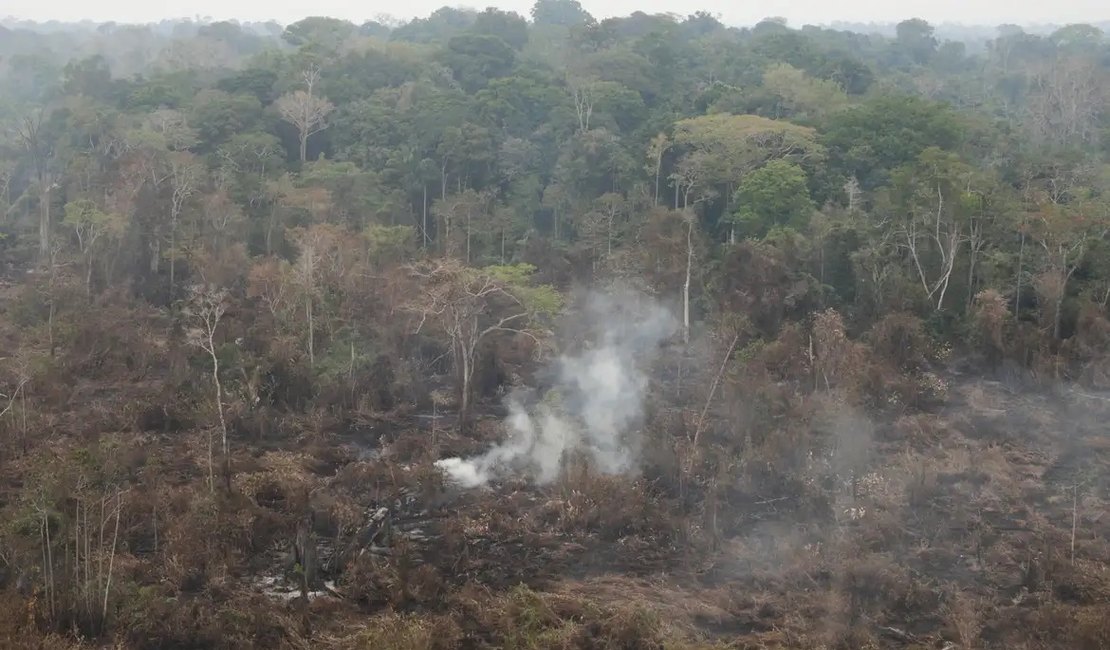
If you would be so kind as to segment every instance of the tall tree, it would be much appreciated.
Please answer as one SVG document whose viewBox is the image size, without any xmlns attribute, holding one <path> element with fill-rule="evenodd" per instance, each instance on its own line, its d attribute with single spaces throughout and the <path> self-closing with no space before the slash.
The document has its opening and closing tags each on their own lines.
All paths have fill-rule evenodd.
<svg viewBox="0 0 1110 650">
<path fill-rule="evenodd" d="M 557 311 L 561 303 L 555 291 L 545 287 L 531 288 L 524 286 L 530 267 L 504 267 L 485 272 L 468 268 L 453 260 L 448 259 L 416 265 L 409 269 L 417 284 L 417 293 L 405 308 L 419 318 L 415 332 L 420 333 L 428 326 L 436 327 L 448 337 L 457 383 L 460 420 L 465 422 L 470 415 L 473 396 L 473 381 L 478 364 L 481 344 L 492 336 L 503 333 L 524 335 L 538 342 L 538 332 L 535 328 L 535 315 Z"/>
<path fill-rule="evenodd" d="M 94 265 L 97 257 L 106 253 L 111 240 L 122 236 L 126 225 L 124 218 L 119 215 L 102 211 L 93 201 L 85 199 L 67 203 L 64 209 L 65 215 L 63 223 L 73 229 L 76 235 L 79 250 L 85 265 L 85 296 L 91 298 L 91 290 Z"/>
<path fill-rule="evenodd" d="M 53 172 L 54 146 L 44 128 L 48 115 L 46 108 L 39 108 L 24 116 L 16 127 L 16 134 L 25 152 L 31 159 L 35 177 L 34 185 L 38 195 L 39 225 L 38 234 L 40 259 L 45 261 L 50 252 L 52 191 L 59 188 L 59 184 L 55 181 Z"/>
<path fill-rule="evenodd" d="M 327 117 L 334 110 L 334 106 L 325 98 L 315 96 L 314 91 L 320 75 L 319 67 L 311 66 L 301 73 L 306 88 L 283 96 L 277 100 L 276 105 L 282 118 L 297 129 L 299 138 L 299 159 L 302 164 L 306 162 L 308 138 L 321 131 L 328 127 Z"/>
<path fill-rule="evenodd" d="M 176 284 L 176 262 L 178 255 L 178 232 L 181 216 L 188 201 L 201 190 L 201 186 L 204 180 L 204 169 L 199 160 L 190 152 L 174 152 L 168 156 L 168 179 L 171 191 L 170 204 L 170 232 L 169 247 L 170 291 L 174 291 Z"/>
<path fill-rule="evenodd" d="M 969 201 L 970 197 L 968 191 L 973 170 L 955 155 L 936 148 L 930 148 L 922 152 L 915 164 L 901 168 L 895 173 L 893 181 L 896 204 L 892 226 L 896 229 L 899 243 L 907 253 L 915 274 L 927 298 L 935 302 L 937 310 L 941 309 L 962 247 L 968 241 Z"/>
<path fill-rule="evenodd" d="M 220 323 L 229 306 L 229 295 L 227 290 L 197 285 L 190 289 L 190 296 L 184 312 L 191 326 L 187 331 L 188 341 L 208 354 L 212 364 L 211 376 L 214 388 L 216 408 L 220 427 L 224 465 L 225 486 L 230 492 L 231 484 L 231 462 L 228 439 L 228 430 L 224 412 L 223 395 L 217 342 L 217 334 Z M 214 473 L 213 438 L 209 428 L 208 441 L 208 486 L 210 491 L 214 490 Z"/>
<path fill-rule="evenodd" d="M 1064 204 L 1053 202 L 1042 194 L 1033 198 L 1033 213 L 1031 223 L 1031 235 L 1043 254 L 1042 271 L 1035 279 L 1034 288 L 1050 309 L 1051 318 L 1047 319 L 1054 339 L 1061 338 L 1063 307 L 1068 294 L 1070 282 L 1082 263 L 1093 242 L 1105 239 L 1110 232 L 1110 208 L 1105 201 L 1095 197 L 1086 197 Z"/>
<path fill-rule="evenodd" d="M 736 185 L 749 172 L 769 160 L 785 159 L 797 162 L 813 162 L 824 157 L 824 148 L 817 142 L 815 130 L 788 122 L 751 115 L 734 115 L 722 113 L 681 120 L 675 124 L 674 143 L 684 153 L 678 164 L 678 172 L 686 181 L 686 188 L 694 187 L 688 183 L 695 178 L 707 188 L 724 197 L 726 214 L 731 211 L 731 202 Z"/>
<path fill-rule="evenodd" d="M 805 171 L 796 164 L 781 159 L 771 161 L 741 179 L 734 202 L 738 209 L 732 217 L 747 235 L 761 236 L 775 226 L 786 226 L 801 230 L 808 225 L 815 207 L 809 193 Z"/>
</svg>

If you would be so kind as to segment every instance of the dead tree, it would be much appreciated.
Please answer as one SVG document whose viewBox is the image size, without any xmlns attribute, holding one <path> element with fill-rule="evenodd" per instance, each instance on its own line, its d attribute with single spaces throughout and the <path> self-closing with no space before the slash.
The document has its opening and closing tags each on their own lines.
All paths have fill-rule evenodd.
<svg viewBox="0 0 1110 650">
<path fill-rule="evenodd" d="M 525 328 L 531 311 L 511 292 L 506 284 L 489 275 L 466 267 L 453 260 L 443 260 L 433 264 L 411 268 L 413 276 L 420 284 L 420 294 L 405 306 L 408 311 L 420 315 L 415 333 L 420 333 L 427 324 L 434 324 L 448 336 L 457 381 L 460 422 L 465 422 L 471 407 L 472 385 L 477 365 L 480 344 L 493 334 L 500 332 L 523 334 L 535 340 L 536 336 Z"/>
<path fill-rule="evenodd" d="M 326 117 L 334 110 L 334 105 L 324 98 L 314 96 L 314 87 L 319 78 L 319 68 L 311 67 L 302 72 L 306 90 L 299 90 L 283 96 L 277 100 L 276 105 L 283 119 L 291 124 L 298 130 L 299 140 L 299 159 L 302 164 L 306 161 L 307 141 L 310 136 L 327 128 Z"/>
<path fill-rule="evenodd" d="M 226 489 L 230 492 L 231 468 L 228 440 L 228 431 L 223 406 L 223 392 L 219 374 L 219 360 L 216 344 L 216 334 L 221 319 L 228 307 L 229 298 L 227 290 L 199 286 L 195 286 L 190 289 L 191 295 L 184 312 L 193 325 L 187 333 L 189 343 L 207 353 L 212 361 L 212 378 L 214 386 L 216 404 L 221 434 Z M 210 429 L 208 437 L 208 482 L 210 491 L 214 489 L 213 439 Z"/>
</svg>

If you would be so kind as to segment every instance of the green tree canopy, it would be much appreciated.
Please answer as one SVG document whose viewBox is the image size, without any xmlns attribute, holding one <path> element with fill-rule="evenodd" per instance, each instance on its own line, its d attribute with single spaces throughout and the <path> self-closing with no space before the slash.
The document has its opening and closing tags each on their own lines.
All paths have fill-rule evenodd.
<svg viewBox="0 0 1110 650">
<path fill-rule="evenodd" d="M 801 230 L 807 225 L 815 207 L 809 193 L 806 174 L 802 168 L 790 161 L 774 160 L 745 176 L 736 192 L 734 199 L 735 210 L 732 216 L 735 223 L 740 226 L 743 234 L 756 237 L 764 235 L 773 228 L 781 226 Z"/>
</svg>

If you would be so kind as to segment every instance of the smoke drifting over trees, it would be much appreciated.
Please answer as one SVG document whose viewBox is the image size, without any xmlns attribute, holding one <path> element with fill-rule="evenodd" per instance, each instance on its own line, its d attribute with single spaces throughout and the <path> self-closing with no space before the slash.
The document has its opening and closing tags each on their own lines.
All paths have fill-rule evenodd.
<svg viewBox="0 0 1110 650">
<path fill-rule="evenodd" d="M 408 23 L 309 17 L 292 24 L 172 21 L 151 25 L 6 23 L 0 30 L 0 648 L 344 650 L 893 649 L 1103 650 L 1110 646 L 1110 444 L 1110 40 L 1098 25 L 960 30 L 910 18 L 895 25 L 794 29 L 778 18 L 732 28 L 708 13 L 595 18 L 575 0 L 540 0 L 529 14 L 445 7 Z"/>
<path fill-rule="evenodd" d="M 664 339 L 676 331 L 676 319 L 647 296 L 638 296 L 626 290 L 590 294 L 575 329 L 588 338 L 580 351 L 560 356 L 551 366 L 557 380 L 536 404 L 526 405 L 518 394 L 508 398 L 509 415 L 506 421 L 509 439 L 480 456 L 465 459 L 447 458 L 435 463 L 463 488 L 484 485 L 501 473 L 522 469 L 531 471 L 541 485 L 556 480 L 568 454 L 583 454 L 601 474 L 633 473 L 637 470 L 643 434 L 637 428 L 642 424 L 648 385 L 647 368 Z"/>
</svg>

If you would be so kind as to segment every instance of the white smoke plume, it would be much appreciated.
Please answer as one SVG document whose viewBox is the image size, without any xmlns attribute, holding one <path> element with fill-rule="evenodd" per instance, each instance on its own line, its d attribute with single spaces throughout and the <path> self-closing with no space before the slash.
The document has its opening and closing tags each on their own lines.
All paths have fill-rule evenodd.
<svg viewBox="0 0 1110 650">
<path fill-rule="evenodd" d="M 518 393 L 509 397 L 508 440 L 483 454 L 468 459 L 446 458 L 436 463 L 454 483 L 466 488 L 482 486 L 495 477 L 515 473 L 530 473 L 539 484 L 556 480 L 567 453 L 579 452 L 587 456 L 598 471 L 609 474 L 628 473 L 636 468 L 641 446 L 637 428 L 641 422 L 648 381 L 644 368 L 661 342 L 675 331 L 676 321 L 672 315 L 649 298 L 626 291 L 615 291 L 604 294 L 590 294 L 582 311 L 575 313 L 575 327 L 586 348 L 573 354 L 563 354 L 553 365 L 556 380 L 546 399 L 528 409 Z"/>
</svg>

